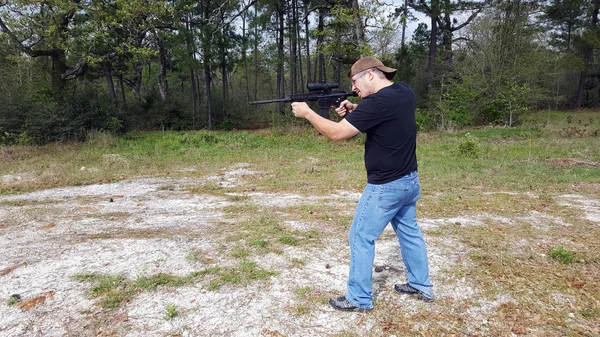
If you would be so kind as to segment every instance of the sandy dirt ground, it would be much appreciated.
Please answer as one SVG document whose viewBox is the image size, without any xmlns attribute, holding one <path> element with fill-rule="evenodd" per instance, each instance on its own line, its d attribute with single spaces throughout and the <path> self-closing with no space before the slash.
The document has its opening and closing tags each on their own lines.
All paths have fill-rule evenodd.
<svg viewBox="0 0 600 337">
<path fill-rule="evenodd" d="M 103 310 L 89 295 L 90 283 L 74 280 L 74 275 L 88 273 L 119 274 L 131 279 L 163 273 L 182 276 L 207 267 L 203 262 L 187 258 L 193 251 L 217 252 L 224 243 L 223 222 L 235 223 L 235 216 L 223 209 L 232 204 L 231 197 L 188 193 L 188 189 L 213 180 L 228 188 L 244 182 L 244 177 L 253 174 L 244 163 L 225 169 L 222 175 L 201 180 L 157 178 L 131 180 L 109 184 L 50 189 L 31 193 L 0 197 L 0 336 L 328 336 L 350 332 L 357 335 L 385 334 L 377 327 L 383 315 L 337 312 L 326 304 L 309 306 L 310 310 L 299 315 L 297 308 L 307 303 L 293 293 L 304 286 L 327 297 L 344 294 L 348 269 L 349 253 L 345 233 L 325 236 L 318 247 L 289 246 L 280 254 L 270 253 L 256 261 L 261 268 L 277 271 L 278 275 L 243 286 L 225 285 L 215 291 L 209 291 L 204 283 L 141 292 L 130 301 L 114 311 Z M 442 304 L 446 300 L 469 300 L 469 323 L 463 332 L 485 334 L 488 314 L 511 299 L 509 294 L 491 300 L 478 296 L 484 290 L 475 288 L 467 279 L 457 279 L 448 275 L 447 270 L 457 263 L 468 263 L 468 249 L 453 239 L 426 235 L 432 279 L 435 285 L 436 302 L 426 303 L 393 293 L 393 283 L 405 282 L 405 272 L 395 235 L 389 226 L 377 242 L 376 266 L 384 267 L 382 272 L 374 272 L 375 313 L 378 302 L 393 303 L 407 314 L 439 310 L 452 310 Z M 296 205 L 317 205 L 324 202 L 342 205 L 346 216 L 351 215 L 360 195 L 350 191 L 336 191 L 328 196 L 252 192 L 245 195 L 244 202 L 256 205 L 259 212 L 269 212 L 273 207 Z M 498 222 L 528 221 L 537 226 L 570 226 L 561 219 L 534 212 L 517 219 L 500 217 L 491 214 L 449 219 L 419 219 L 424 232 L 449 223 L 478 226 L 491 216 Z M 559 199 L 566 205 L 585 210 L 587 219 L 600 225 L 600 203 L 577 195 L 564 195 Z M 323 225 L 304 221 L 288 213 L 283 224 L 298 230 L 309 230 Z M 37 298 L 35 305 L 28 309 L 6 304 L 11 295 L 18 295 L 24 300 Z M 234 265 L 234 259 L 224 253 L 210 256 L 212 262 L 222 266 Z M 172 319 L 165 320 L 165 307 L 174 304 L 179 314 Z M 292 259 L 302 259 L 306 263 L 300 267 L 290 267 Z M 423 322 L 414 329 L 426 331 L 428 322 Z"/>
</svg>

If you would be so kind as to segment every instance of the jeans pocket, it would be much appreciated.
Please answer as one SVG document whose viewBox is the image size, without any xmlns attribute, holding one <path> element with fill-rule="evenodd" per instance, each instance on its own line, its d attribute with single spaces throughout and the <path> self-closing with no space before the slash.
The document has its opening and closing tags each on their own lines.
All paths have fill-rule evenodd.
<svg viewBox="0 0 600 337">
<path fill-rule="evenodd" d="M 412 194 L 411 189 L 412 191 L 413 184 L 409 182 L 407 183 L 402 183 L 386 184 L 381 187 L 379 192 L 378 201 L 378 207 L 385 210 L 390 210 L 394 209 L 399 208 L 405 203 L 407 197 Z"/>
</svg>

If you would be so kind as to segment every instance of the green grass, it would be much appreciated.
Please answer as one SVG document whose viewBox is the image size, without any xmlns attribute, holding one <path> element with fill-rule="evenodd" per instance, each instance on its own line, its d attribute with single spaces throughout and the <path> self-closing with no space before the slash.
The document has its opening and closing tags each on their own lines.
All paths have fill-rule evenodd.
<svg viewBox="0 0 600 337">
<path fill-rule="evenodd" d="M 245 286 L 256 281 L 267 279 L 278 274 L 277 272 L 261 269 L 254 261 L 243 260 L 235 267 L 211 267 L 183 276 L 178 276 L 161 273 L 151 276 L 141 276 L 134 280 L 129 280 L 122 275 L 100 274 L 95 273 L 87 274 L 77 274 L 72 277 L 76 280 L 93 284 L 87 294 L 91 298 L 97 298 L 99 306 L 107 310 L 115 310 L 131 300 L 140 293 L 154 291 L 162 287 L 178 287 L 194 284 L 208 278 L 206 285 L 207 289 L 213 291 L 217 290 L 225 284 L 229 284 Z"/>
<path fill-rule="evenodd" d="M 196 274 L 199 275 L 214 277 L 208 282 L 207 289 L 211 291 L 215 291 L 227 284 L 240 285 L 244 286 L 253 282 L 270 278 L 279 274 L 277 272 L 263 269 L 257 266 L 256 262 L 244 260 L 235 267 L 226 268 L 222 267 L 216 267 L 208 268 Z"/>
<path fill-rule="evenodd" d="M 572 251 L 566 250 L 565 248 L 561 247 L 555 247 L 550 250 L 548 254 L 551 258 L 561 263 L 562 263 L 566 264 L 575 262 L 576 257 L 576 253 Z"/>
<path fill-rule="evenodd" d="M 120 138 L 114 137 L 102 142 L 90 142 L 82 144 L 53 144 L 42 147 L 27 147 L 17 159 L 9 156 L 0 159 L 0 175 L 22 175 L 23 179 L 0 185 L 0 194 L 17 193 L 52 187 L 92 184 L 143 176 L 200 177 L 219 174 L 223 168 L 239 162 L 249 163 L 252 170 L 264 172 L 247 178 L 259 190 L 322 193 L 337 189 L 360 189 L 365 181 L 362 138 L 333 143 L 309 128 L 299 126 L 267 132 L 220 132 L 216 131 L 131 133 Z M 600 161 L 596 132 L 600 127 L 600 119 L 595 112 L 562 113 L 554 112 L 540 112 L 525 116 L 523 125 L 513 128 L 489 127 L 450 133 L 423 133 L 419 135 L 418 152 L 421 176 L 425 183 L 435 190 L 462 187 L 476 187 L 486 180 L 486 186 L 497 189 L 532 190 L 560 189 L 574 181 L 596 181 L 597 167 L 563 167 L 547 162 L 547 159 L 565 157 L 593 161 Z M 459 155 L 467 133 L 478 149 L 477 157 Z M 223 189 L 214 184 L 207 184 L 193 193 L 223 193 Z M 574 126 L 586 131 L 581 133 L 569 133 Z M 231 196 L 231 201 L 244 201 L 244 197 Z M 569 124 L 567 116 L 572 116 Z"/>
</svg>

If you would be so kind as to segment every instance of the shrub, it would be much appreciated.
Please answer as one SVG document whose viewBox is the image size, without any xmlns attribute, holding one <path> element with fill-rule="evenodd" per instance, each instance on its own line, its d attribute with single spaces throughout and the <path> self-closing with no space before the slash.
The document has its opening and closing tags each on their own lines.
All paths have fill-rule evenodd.
<svg viewBox="0 0 600 337">
<path fill-rule="evenodd" d="M 460 143 L 459 142 L 458 151 L 459 155 L 465 157 L 478 158 L 479 156 L 480 150 L 479 145 L 476 139 L 468 133 L 465 136 L 465 140 Z"/>
</svg>

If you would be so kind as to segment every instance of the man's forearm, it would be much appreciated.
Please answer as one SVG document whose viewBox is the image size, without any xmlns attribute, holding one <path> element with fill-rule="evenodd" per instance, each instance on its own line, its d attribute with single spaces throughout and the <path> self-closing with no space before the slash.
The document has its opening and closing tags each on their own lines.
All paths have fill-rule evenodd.
<svg viewBox="0 0 600 337">
<path fill-rule="evenodd" d="M 340 141 L 349 138 L 355 134 L 348 134 L 348 132 L 344 132 L 343 128 L 341 124 L 322 117 L 320 115 L 313 111 L 305 117 L 315 128 L 318 132 L 330 139 L 334 141 Z"/>
</svg>

